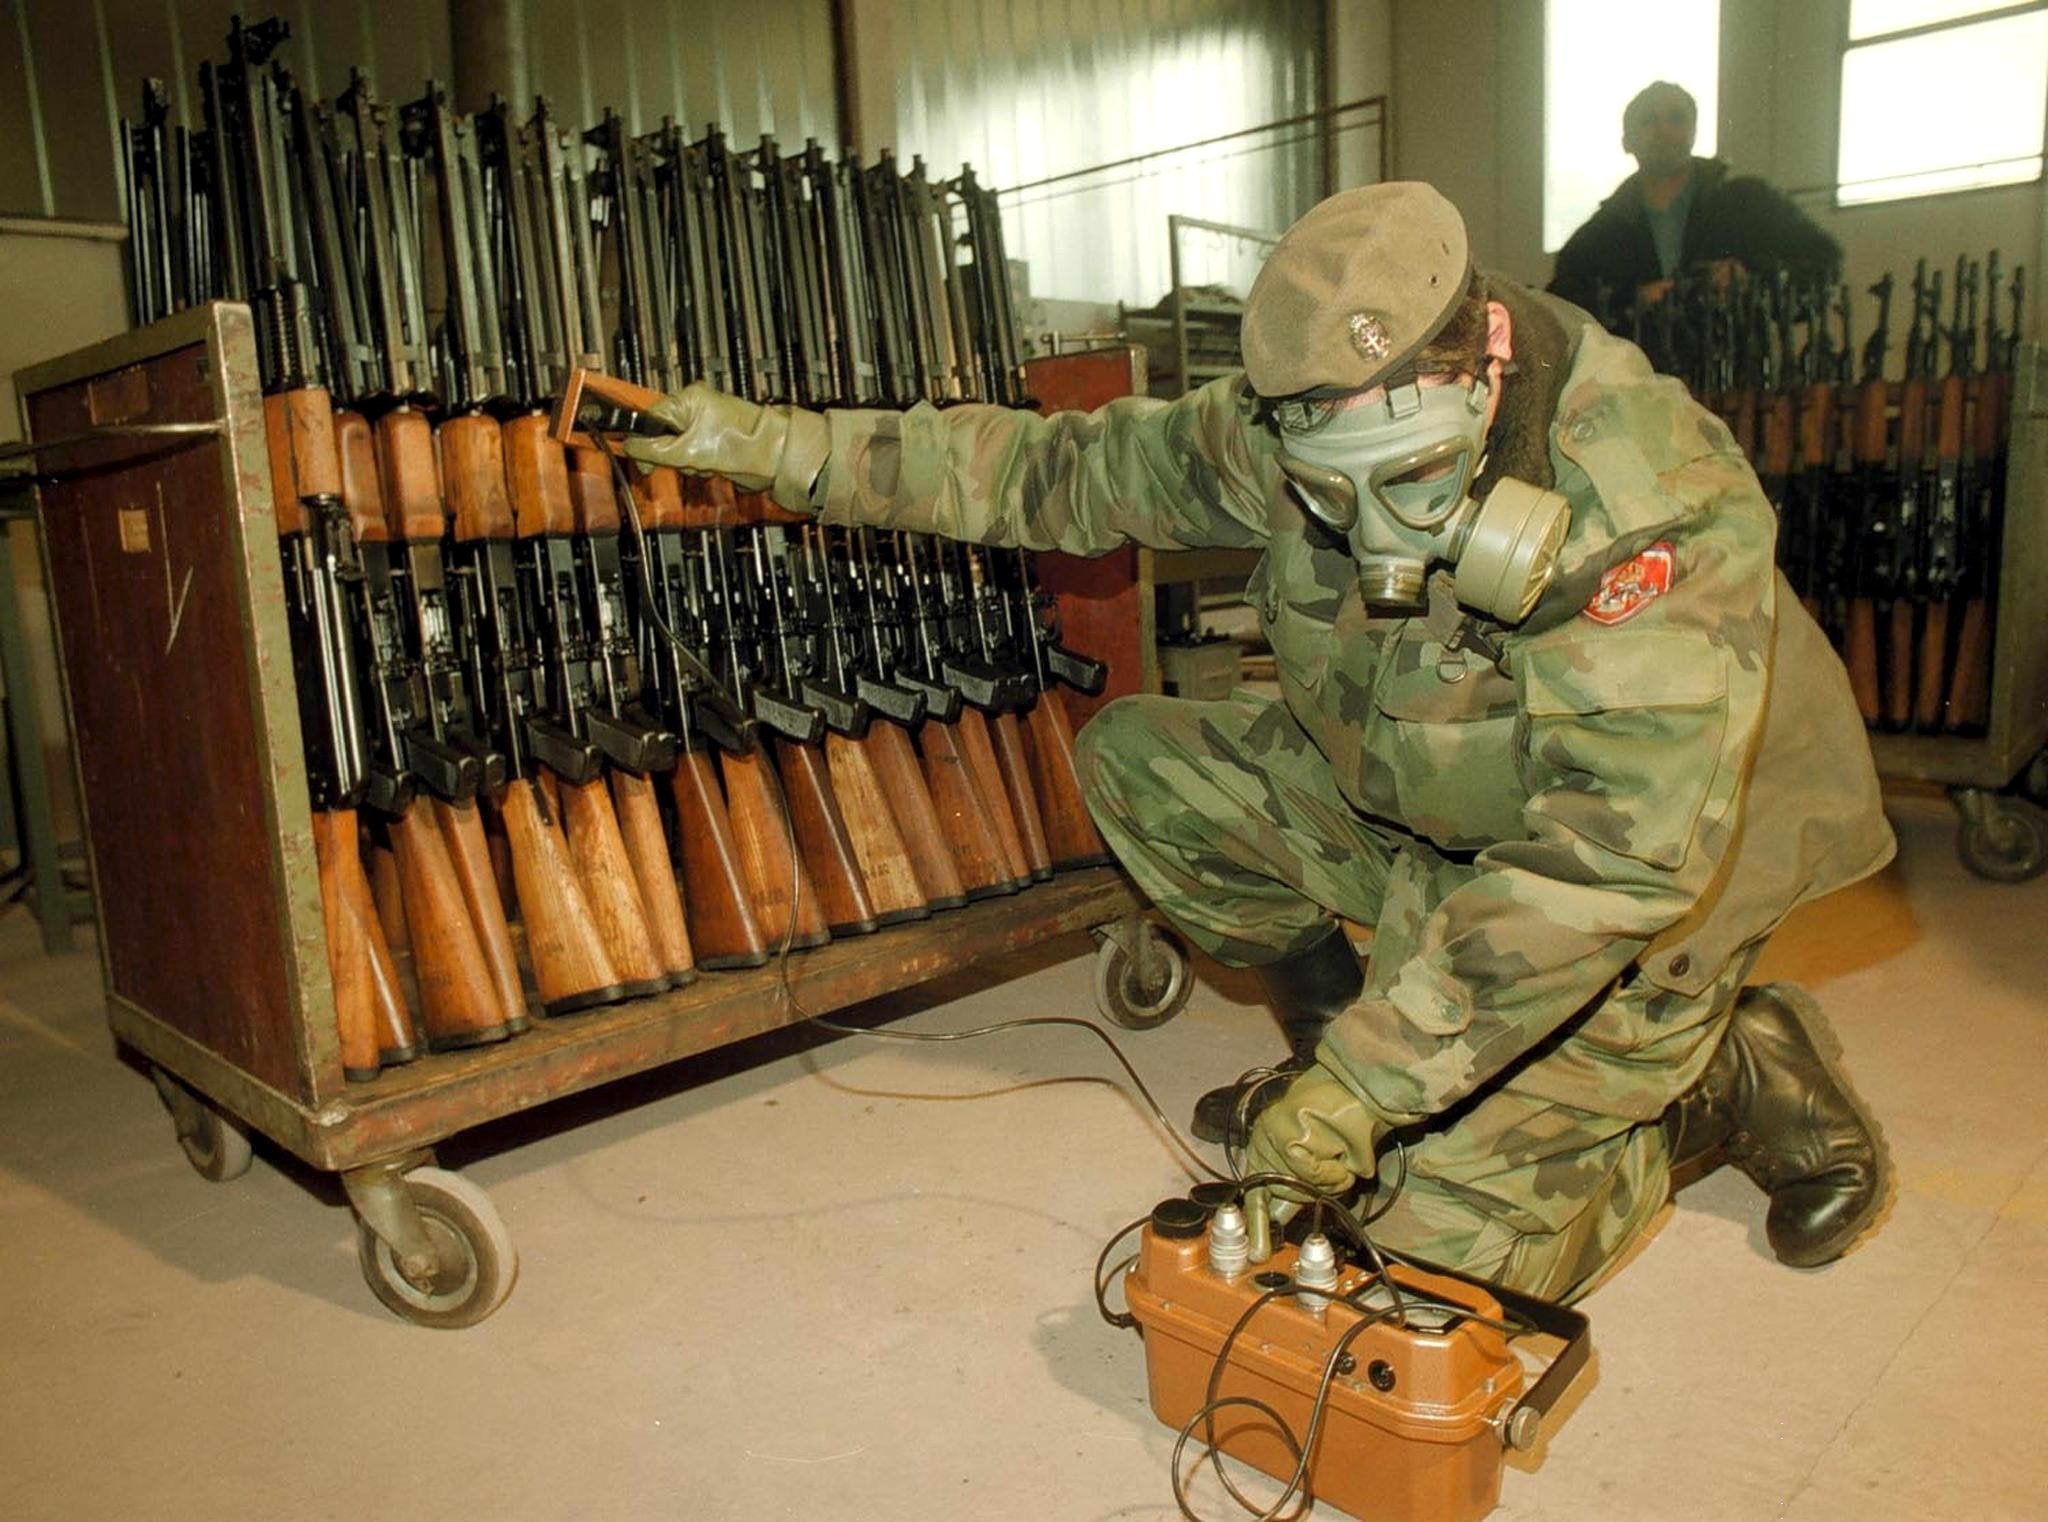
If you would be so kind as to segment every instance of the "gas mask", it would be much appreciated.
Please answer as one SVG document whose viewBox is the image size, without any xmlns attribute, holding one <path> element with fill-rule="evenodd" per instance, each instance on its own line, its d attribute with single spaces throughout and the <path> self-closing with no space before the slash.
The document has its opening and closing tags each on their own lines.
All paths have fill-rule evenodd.
<svg viewBox="0 0 2048 1522">
<path fill-rule="evenodd" d="M 1382 400 L 1282 403 L 1278 411 L 1281 451 L 1277 459 L 1295 499 L 1310 516 L 1347 540 L 1356 560 L 1366 603 L 1389 610 L 1419 611 L 1426 606 L 1426 578 L 1433 563 L 1455 567 L 1454 591 L 1460 605 L 1505 624 L 1517 624 L 1530 614 L 1552 577 L 1570 520 L 1565 498 L 1518 480 L 1502 479 L 1480 503 L 1468 494 L 1482 465 L 1489 391 L 1484 381 L 1421 387 L 1411 378 L 1388 388 Z"/>
</svg>

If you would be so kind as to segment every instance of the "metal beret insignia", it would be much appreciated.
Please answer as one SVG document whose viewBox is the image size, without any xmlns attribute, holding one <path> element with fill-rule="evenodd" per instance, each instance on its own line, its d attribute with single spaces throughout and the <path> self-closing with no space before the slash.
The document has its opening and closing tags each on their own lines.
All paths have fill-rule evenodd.
<svg viewBox="0 0 2048 1522">
<path fill-rule="evenodd" d="M 1391 342 L 1384 322 L 1377 316 L 1364 312 L 1354 312 L 1348 319 L 1349 334 L 1353 346 L 1366 361 L 1375 363 L 1385 358 L 1391 351 Z"/>
</svg>

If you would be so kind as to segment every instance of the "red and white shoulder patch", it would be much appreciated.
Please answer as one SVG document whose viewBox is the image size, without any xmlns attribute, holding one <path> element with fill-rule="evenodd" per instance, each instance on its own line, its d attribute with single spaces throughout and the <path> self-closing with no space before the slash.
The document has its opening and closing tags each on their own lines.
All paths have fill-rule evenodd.
<svg viewBox="0 0 2048 1522">
<path fill-rule="evenodd" d="M 1602 577 L 1595 593 L 1583 610 L 1584 616 L 1599 624 L 1611 626 L 1627 621 L 1660 596 L 1669 591 L 1675 580 L 1675 549 L 1669 541 L 1658 541 L 1633 558 L 1609 569 Z"/>
</svg>

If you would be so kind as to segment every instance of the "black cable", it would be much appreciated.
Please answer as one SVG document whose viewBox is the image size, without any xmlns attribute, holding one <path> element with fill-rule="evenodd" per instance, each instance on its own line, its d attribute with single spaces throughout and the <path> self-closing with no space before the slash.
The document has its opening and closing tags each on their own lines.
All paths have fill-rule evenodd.
<svg viewBox="0 0 2048 1522">
<path fill-rule="evenodd" d="M 1230 1179 L 1199 1155 L 1167 1117 L 1162 1107 L 1114 1039 L 1093 1022 L 1073 1017 L 1042 1016 L 1010 1020 L 959 1032 L 880 1031 L 845 1024 L 808 1011 L 796 996 L 788 965 L 794 937 L 794 916 L 792 912 L 777 954 L 778 983 L 790 1010 L 801 1019 L 838 1034 L 908 1042 L 950 1042 L 1041 1026 L 1069 1026 L 1083 1030 L 1104 1043 L 1129 1077 L 1160 1127 L 1196 1170 L 1219 1182 Z M 653 604 L 644 531 L 618 453 L 599 435 L 598 444 L 611 462 L 625 514 L 635 536 L 643 586 L 651 612 Z M 779 777 L 772 765 L 765 768 L 773 783 L 785 826 L 785 841 L 791 863 L 790 904 L 797 903 L 800 884 L 800 859 L 793 821 Z M 659 632 L 690 659 L 690 664 L 709 679 L 708 670 L 657 615 L 653 618 Z"/>
<path fill-rule="evenodd" d="M 1196 1423 L 1207 1419 L 1207 1452 L 1220 1482 L 1236 1502 L 1260 1522 L 1280 1522 L 1288 1501 L 1299 1493 L 1300 1504 L 1286 1522 L 1314 1503 L 1307 1479 L 1308 1459 L 1323 1422 L 1332 1381 L 1350 1343 L 1367 1327 L 1387 1319 L 1388 1309 L 1372 1311 L 1346 1332 L 1331 1352 L 1312 1406 L 1306 1443 L 1296 1441 L 1286 1421 L 1269 1405 L 1249 1397 L 1216 1397 L 1232 1345 L 1257 1310 L 1280 1295 L 1300 1293 L 1292 1281 L 1287 1287 L 1258 1297 L 1224 1341 L 1212 1370 L 1205 1404 L 1182 1430 L 1172 1458 L 1172 1489 L 1184 1519 L 1201 1522 L 1186 1500 L 1179 1461 Z M 1395 1144 L 1402 1166 L 1399 1182 L 1366 1223 L 1358 1220 L 1336 1196 L 1282 1173 L 1241 1176 L 1241 1161 L 1226 1144 L 1227 1175 L 1208 1163 L 1179 1132 L 1115 1040 L 1093 1022 L 1073 1017 L 1027 1017 L 956 1032 L 879 1031 L 845 1024 L 807 1011 L 796 995 L 789 970 L 802 868 L 793 819 L 775 766 L 766 764 L 785 824 L 785 845 L 791 861 L 790 912 L 776 959 L 778 987 L 792 1014 L 834 1033 L 905 1042 L 952 1042 L 1034 1027 L 1066 1026 L 1083 1030 L 1102 1042 L 1123 1068 L 1166 1136 L 1201 1172 L 1218 1181 L 1251 1187 L 1280 1186 L 1313 1195 L 1313 1208 L 1334 1218 L 1374 1264 L 1374 1272 L 1353 1295 L 1378 1282 L 1388 1290 L 1392 1313 L 1407 1325 L 1407 1305 L 1364 1226 L 1389 1209 L 1406 1175 L 1405 1149 Z M 1297 1458 L 1295 1474 L 1275 1506 L 1259 1511 L 1224 1473 L 1214 1437 L 1214 1414 L 1228 1405 L 1247 1405 L 1267 1414 Z M 617 452 L 600 436 L 598 442 L 611 466 L 625 517 L 634 533 L 644 599 L 654 626 L 701 676 L 717 685 L 710 672 L 660 615 L 654 599 L 644 527 Z M 1118 1242 L 1148 1222 L 1149 1215 L 1120 1228 L 1102 1247 L 1091 1281 L 1099 1312 L 1113 1327 L 1132 1328 L 1139 1324 L 1132 1313 L 1112 1311 L 1107 1302 L 1107 1279 L 1134 1260 L 1135 1254 L 1103 1272 Z M 1241 1131 L 1256 1089 L 1286 1075 L 1274 1069 L 1252 1070 L 1253 1083 L 1242 1088 L 1236 1103 Z"/>
<path fill-rule="evenodd" d="M 1135 1260 L 1135 1254 L 1122 1260 L 1106 1275 L 1104 1271 L 1105 1265 L 1116 1245 L 1132 1232 L 1144 1227 L 1150 1220 L 1149 1214 L 1122 1227 L 1105 1243 L 1096 1263 L 1094 1275 L 1094 1291 L 1099 1311 L 1105 1321 L 1116 1327 L 1127 1329 L 1137 1326 L 1137 1318 L 1128 1312 L 1111 1311 L 1106 1298 L 1108 1280 Z"/>
<path fill-rule="evenodd" d="M 1308 1477 L 1309 1455 L 1313 1453 L 1326 1415 L 1333 1381 L 1347 1359 L 1349 1347 L 1366 1329 L 1388 1319 L 1386 1309 L 1371 1310 L 1341 1335 L 1328 1354 L 1311 1407 L 1307 1433 L 1298 1441 L 1288 1423 L 1269 1405 L 1248 1397 L 1222 1397 L 1218 1394 L 1231 1349 L 1261 1308 L 1280 1297 L 1300 1297 L 1305 1288 L 1293 1280 L 1258 1297 L 1240 1317 L 1222 1343 L 1205 1392 L 1205 1403 L 1183 1427 L 1171 1463 L 1175 1499 L 1188 1522 L 1203 1522 L 1192 1509 L 1185 1494 L 1180 1459 L 1197 1423 L 1206 1423 L 1205 1440 L 1207 1455 L 1220 1483 L 1235 1502 L 1259 1522 L 1281 1522 L 1289 1502 L 1299 1498 L 1295 1512 L 1286 1514 L 1288 1522 L 1314 1503 Z M 1274 1422 L 1282 1439 L 1296 1457 L 1296 1468 L 1280 1497 L 1263 1510 L 1241 1493 L 1222 1468 L 1220 1447 L 1215 1443 L 1214 1416 L 1217 1411 L 1235 1403 L 1262 1409 Z"/>
<path fill-rule="evenodd" d="M 633 532 L 645 611 L 658 632 L 699 679 L 716 690 L 721 686 L 715 675 L 673 629 L 662 614 L 655 593 L 645 532 L 639 516 L 637 504 L 618 452 L 604 435 L 594 433 L 590 435 L 610 465 L 618 498 Z"/>
<path fill-rule="evenodd" d="M 1395 1183 L 1362 1221 L 1337 1196 L 1284 1173 L 1243 1174 L 1238 1147 L 1226 1140 L 1227 1174 L 1207 1163 L 1179 1133 L 1114 1038 L 1092 1022 L 1074 1017 L 1027 1017 L 956 1032 L 880 1031 L 841 1023 L 807 1011 L 796 995 L 789 969 L 802 876 L 794 822 L 775 766 L 765 764 L 785 824 L 785 845 L 791 861 L 790 911 L 776 958 L 778 987 L 792 1014 L 837 1034 L 910 1042 L 951 1042 L 1033 1027 L 1067 1026 L 1083 1030 L 1104 1043 L 1130 1079 L 1166 1136 L 1203 1174 L 1247 1188 L 1283 1188 L 1310 1195 L 1310 1208 L 1336 1222 L 1373 1264 L 1373 1272 L 1342 1299 L 1351 1304 L 1377 1284 L 1391 1297 L 1389 1306 L 1370 1310 L 1341 1336 L 1329 1354 L 1311 1408 L 1306 1439 L 1297 1440 L 1285 1419 L 1268 1403 L 1246 1396 L 1219 1397 L 1218 1391 L 1235 1342 L 1257 1311 L 1276 1299 L 1303 1293 L 1295 1281 L 1261 1295 L 1249 1306 L 1226 1337 L 1213 1363 L 1204 1404 L 1182 1428 L 1170 1462 L 1175 1501 L 1187 1522 L 1203 1522 L 1191 1508 L 1181 1471 L 1181 1458 L 1197 1424 L 1204 1423 L 1207 1456 L 1227 1494 L 1258 1522 L 1292 1522 L 1314 1503 L 1307 1467 L 1327 1411 L 1333 1381 L 1351 1343 L 1367 1328 L 1392 1318 L 1409 1328 L 1409 1305 L 1366 1227 L 1387 1213 L 1407 1180 L 1406 1149 L 1398 1141 L 1393 1146 L 1401 1168 Z M 1243 1405 L 1267 1415 L 1296 1459 L 1295 1471 L 1277 1502 L 1261 1510 L 1243 1494 L 1223 1470 L 1213 1422 L 1217 1411 Z M 645 530 L 618 452 L 601 436 L 594 436 L 611 467 L 619 499 L 634 536 L 645 607 L 653 626 L 698 676 L 716 689 L 718 680 L 661 615 L 654 593 Z M 1116 1244 L 1149 1222 L 1149 1215 L 1123 1226 L 1103 1246 L 1091 1279 L 1099 1312 L 1110 1325 L 1128 1329 L 1139 1325 L 1134 1314 L 1111 1310 L 1107 1301 L 1108 1280 L 1135 1260 L 1135 1253 L 1104 1273 Z M 1264 1085 L 1293 1076 L 1273 1067 L 1242 1074 L 1230 1136 L 1248 1134 L 1250 1102 Z M 1465 1307 L 1426 1299 L 1417 1304 L 1433 1304 L 1512 1336 L 1513 1329 Z"/>
</svg>

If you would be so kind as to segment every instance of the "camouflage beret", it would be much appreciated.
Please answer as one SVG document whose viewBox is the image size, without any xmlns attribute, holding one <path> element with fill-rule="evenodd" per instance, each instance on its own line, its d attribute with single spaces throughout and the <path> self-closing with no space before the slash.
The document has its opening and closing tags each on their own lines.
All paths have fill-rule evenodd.
<svg viewBox="0 0 2048 1522">
<path fill-rule="evenodd" d="M 1347 392 L 1368 389 L 1409 363 L 1450 318 L 1464 295 L 1471 268 L 1469 243 L 1461 215 L 1434 187 L 1418 182 L 1394 182 L 1349 190 L 1322 201 L 1285 232 L 1251 286 L 1242 329 L 1242 351 L 1250 388 L 1261 397 L 1279 398 L 1316 390 Z"/>
</svg>

